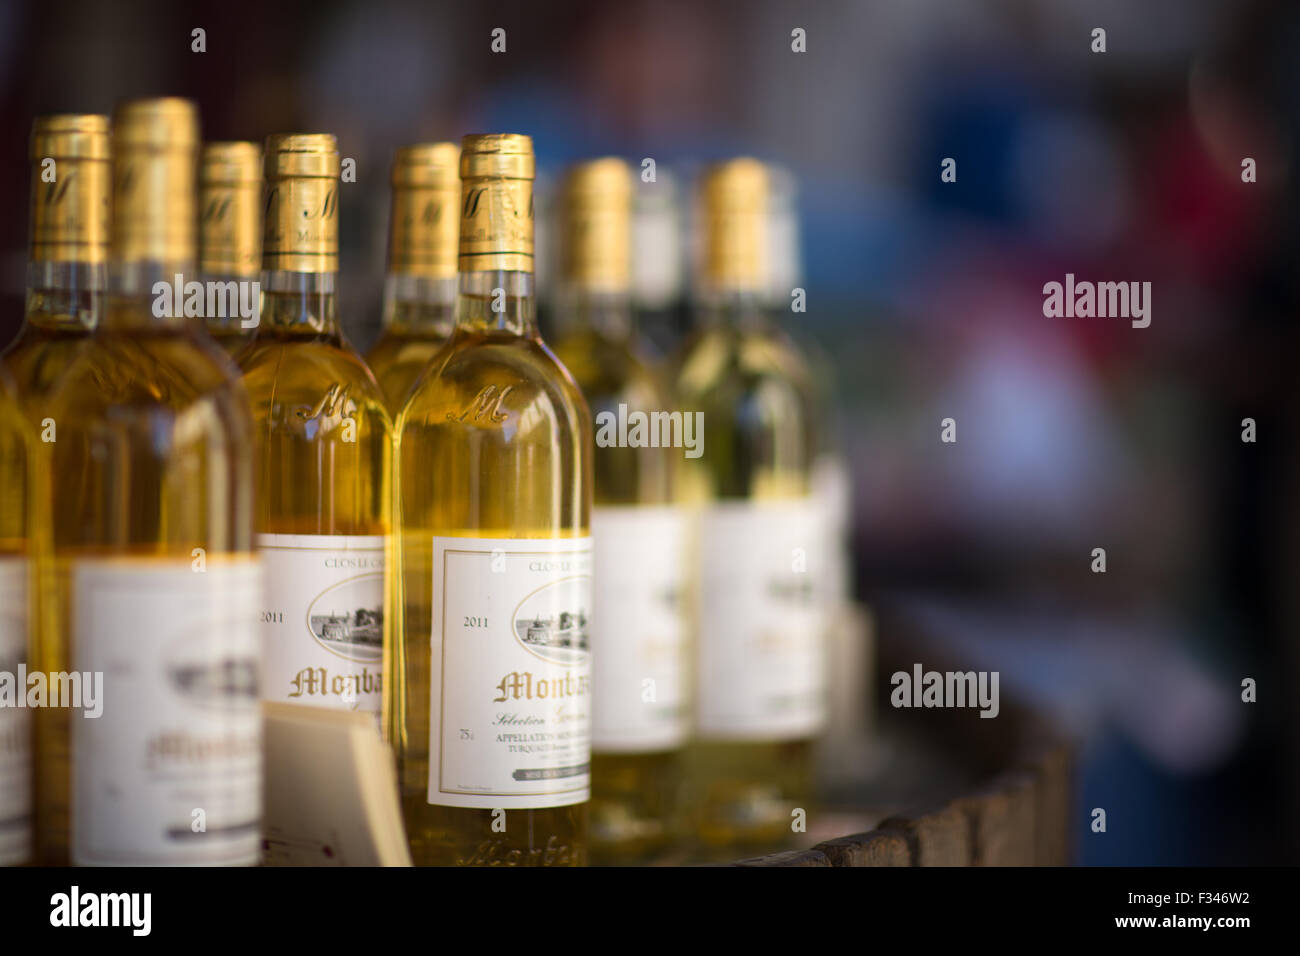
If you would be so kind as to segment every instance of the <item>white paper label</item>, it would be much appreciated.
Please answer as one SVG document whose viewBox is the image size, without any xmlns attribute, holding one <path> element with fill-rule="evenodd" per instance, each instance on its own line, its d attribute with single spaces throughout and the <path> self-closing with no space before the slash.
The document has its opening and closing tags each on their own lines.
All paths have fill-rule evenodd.
<svg viewBox="0 0 1300 956">
<path fill-rule="evenodd" d="M 598 752 L 644 752 L 682 747 L 688 734 L 685 663 L 684 576 L 687 525 L 684 510 L 671 506 L 594 507 L 592 521 L 596 573 L 592 627 L 594 694 L 592 748 Z"/>
<path fill-rule="evenodd" d="M 814 500 L 784 502 L 717 502 L 703 509 L 699 522 L 698 675 L 696 694 L 698 733 L 703 738 L 747 740 L 795 739 L 816 734 L 824 719 L 824 664 L 825 616 L 817 579 L 824 556 L 822 511 Z"/>
<path fill-rule="evenodd" d="M 265 604 L 260 615 L 263 625 L 263 693 L 264 699 L 368 712 L 378 715 L 381 711 L 385 540 L 383 536 L 306 535 L 262 534 L 257 537 L 265 568 Z"/>
<path fill-rule="evenodd" d="M 850 563 L 848 532 L 852 509 L 852 480 L 846 463 L 839 455 L 823 454 L 815 463 L 812 475 L 812 495 L 823 511 L 825 559 L 824 587 L 819 588 L 827 605 L 828 613 L 834 613 L 847 599 L 850 589 Z"/>
<path fill-rule="evenodd" d="M 516 809 L 551 807 L 587 802 L 589 795 L 591 685 L 588 619 L 591 612 L 592 539 L 433 538 L 433 625 L 431 637 L 431 704 L 428 803 L 447 806 Z"/>
<path fill-rule="evenodd" d="M 73 568 L 74 666 L 84 674 L 102 673 L 103 713 L 97 719 L 72 712 L 73 774 L 72 842 L 74 864 L 187 865 L 253 864 L 259 856 L 262 791 L 261 718 L 258 682 L 260 634 L 257 618 L 261 595 L 261 570 L 257 560 L 210 561 L 198 572 L 189 561 L 118 559 L 78 561 Z"/>
<path fill-rule="evenodd" d="M 0 704 L 0 865 L 21 863 L 29 859 L 31 847 L 31 809 L 30 788 L 31 730 L 30 713 L 25 707 Z M 0 557 L 0 675 L 9 675 L 14 682 L 14 693 L 25 698 L 27 687 L 16 685 L 20 667 L 26 658 L 27 624 L 27 563 L 23 557 Z"/>
</svg>

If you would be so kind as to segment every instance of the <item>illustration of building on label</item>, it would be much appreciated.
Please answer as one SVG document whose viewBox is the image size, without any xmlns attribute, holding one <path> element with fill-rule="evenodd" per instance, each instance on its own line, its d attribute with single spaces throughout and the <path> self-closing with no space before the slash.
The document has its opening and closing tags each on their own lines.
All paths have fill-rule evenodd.
<svg viewBox="0 0 1300 956">
<path fill-rule="evenodd" d="M 554 617 L 543 618 L 539 616 L 517 619 L 515 625 L 521 640 L 526 644 L 539 647 L 564 648 L 573 648 L 584 651 L 588 651 L 587 618 L 585 612 L 580 610 L 576 613 L 563 612 L 558 615 L 558 619 Z"/>
<path fill-rule="evenodd" d="M 332 647 L 353 652 L 371 652 L 377 657 L 382 651 L 382 609 L 359 608 L 350 614 L 333 611 L 325 614 L 314 614 L 309 617 L 309 627 L 319 642 Z"/>
</svg>

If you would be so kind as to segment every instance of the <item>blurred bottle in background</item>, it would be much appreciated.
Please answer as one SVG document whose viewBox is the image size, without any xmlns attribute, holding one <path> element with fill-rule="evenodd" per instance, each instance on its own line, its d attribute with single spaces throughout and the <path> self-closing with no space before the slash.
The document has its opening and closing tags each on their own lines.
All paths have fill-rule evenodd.
<svg viewBox="0 0 1300 956">
<path fill-rule="evenodd" d="M 456 289 L 460 190 L 458 145 L 444 142 L 407 146 L 398 150 L 393 161 L 388 266 L 385 286 L 381 336 L 367 355 L 367 360 L 386 397 L 390 413 L 395 418 L 416 379 L 453 330 Z"/>
<path fill-rule="evenodd" d="M 770 190 L 768 237 L 770 270 L 769 305 L 774 315 L 783 316 L 779 329 L 790 337 L 808 369 L 814 399 L 812 495 L 821 514 L 824 531 L 820 540 L 825 549 L 821 569 L 813 584 L 830 623 L 850 599 L 849 535 L 852 501 L 852 483 L 837 414 L 839 404 L 835 362 L 811 331 L 810 309 L 817 307 L 817 301 L 804 286 L 797 178 L 787 168 L 768 163 Z"/>
<path fill-rule="evenodd" d="M 30 555 L 27 521 L 27 491 L 30 475 L 28 449 L 32 441 L 13 380 L 0 364 L 0 490 L 0 605 L 0 673 L 17 676 L 28 657 Z M 32 852 L 31 805 L 31 722 L 27 708 L 3 705 L 0 709 L 0 866 L 27 863 Z M 18 693 L 26 693 L 25 683 L 18 683 Z"/>
<path fill-rule="evenodd" d="M 238 305 L 240 283 L 258 282 L 261 267 L 262 223 L 262 149 L 254 142 L 215 142 L 205 144 L 201 154 L 199 180 L 200 250 L 199 271 L 206 290 L 211 290 L 204 316 L 208 331 L 227 353 L 232 356 L 252 338 L 253 327 L 245 329 Z"/>
<path fill-rule="evenodd" d="M 103 306 L 110 227 L 110 137 L 108 116 L 92 114 L 62 114 L 39 117 L 33 124 L 31 143 L 31 190 L 29 247 L 25 314 L 19 333 L 0 356 L 10 372 L 21 400 L 30 407 L 50 389 L 97 323 Z"/>
<path fill-rule="evenodd" d="M 592 799 L 589 822 L 592 863 L 638 863 L 653 858 L 667 847 L 674 827 L 681 783 L 682 751 L 688 737 L 685 598 L 686 519 L 675 499 L 674 471 L 681 459 L 681 450 L 655 441 L 655 447 L 608 442 L 619 420 L 671 411 L 671 399 L 640 339 L 631 308 L 630 264 L 643 252 L 631 253 L 633 175 L 624 161 L 606 157 L 572 168 L 558 197 L 559 258 L 557 312 L 564 316 L 563 333 L 554 350 L 580 386 L 595 419 L 597 440 L 592 528 L 596 569 L 592 623 L 593 674 Z"/>
<path fill-rule="evenodd" d="M 557 250 L 560 183 L 556 176 L 543 167 L 538 168 L 534 185 L 534 280 L 536 292 L 537 323 L 539 331 L 548 342 L 563 333 L 564 315 L 558 310 L 556 298 L 562 282 L 558 274 Z"/>
<path fill-rule="evenodd" d="M 656 169 L 655 180 L 647 182 L 641 175 L 636 175 L 632 222 L 634 255 L 631 274 L 633 306 L 640 335 L 662 356 L 672 355 L 687 335 L 690 314 L 685 299 L 685 277 L 686 267 L 682 205 L 678 180 L 672 172 L 661 166 Z"/>
<path fill-rule="evenodd" d="M 808 368 L 814 403 L 813 457 L 811 495 L 821 526 L 818 539 L 823 549 L 817 574 L 810 580 L 816 601 L 824 616 L 827 693 L 826 732 L 818 742 L 818 781 L 824 791 L 851 792 L 869 779 L 877 764 L 870 727 L 873 704 L 874 619 L 869 610 L 852 603 L 849 530 L 852 518 L 852 482 L 837 414 L 839 402 L 835 361 L 811 332 L 812 314 L 821 301 L 804 285 L 797 179 L 789 169 L 768 163 L 771 189 L 768 224 L 770 279 L 768 303 L 774 315 L 784 316 L 780 329 L 792 339 Z"/>
<path fill-rule="evenodd" d="M 34 710 L 36 859 L 43 864 L 251 865 L 259 853 L 262 788 L 261 715 L 258 699 L 262 579 L 253 548 L 253 429 L 246 398 L 219 349 L 183 307 L 173 278 L 192 274 L 197 251 L 196 175 L 200 145 L 197 108 L 185 99 L 157 99 L 126 102 L 113 113 L 111 284 L 102 320 L 47 398 L 47 415 L 57 426 L 57 440 L 35 445 L 46 481 L 31 497 L 31 532 L 38 580 L 35 634 L 28 667 L 51 674 L 75 671 L 94 675 L 111 702 L 97 716 L 89 699 Z M 194 831 L 195 808 L 202 808 L 205 830 Z"/>
<path fill-rule="evenodd" d="M 769 847 L 788 839 L 810 803 L 813 741 L 824 721 L 824 612 L 814 588 L 825 559 L 823 517 L 812 492 L 817 407 L 804 362 L 771 313 L 770 184 L 768 169 L 753 159 L 739 159 L 711 168 L 703 177 L 700 194 L 700 267 L 697 326 L 684 350 L 676 381 L 681 408 L 702 415 L 703 455 L 689 460 L 684 492 L 698 508 L 695 559 L 700 591 L 696 621 L 696 738 L 690 766 L 694 831 L 706 849 Z"/>
</svg>

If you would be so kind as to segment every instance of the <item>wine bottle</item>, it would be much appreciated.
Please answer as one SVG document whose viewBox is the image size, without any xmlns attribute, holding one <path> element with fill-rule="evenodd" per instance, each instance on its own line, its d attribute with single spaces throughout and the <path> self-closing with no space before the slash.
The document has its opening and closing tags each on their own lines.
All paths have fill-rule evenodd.
<svg viewBox="0 0 1300 956">
<path fill-rule="evenodd" d="M 45 483 L 33 489 L 32 523 L 37 582 L 36 629 L 28 666 L 43 675 L 50 699 L 34 710 L 36 860 L 46 864 L 214 865 L 255 863 L 261 846 L 261 720 L 258 696 L 260 570 L 253 548 L 253 434 L 246 396 L 199 322 L 176 308 L 175 277 L 193 275 L 196 252 L 196 172 L 199 144 L 197 109 L 185 99 L 128 101 L 114 112 L 110 289 L 102 321 L 35 414 L 51 428 L 37 447 Z"/>
<path fill-rule="evenodd" d="M 392 431 L 381 391 L 368 367 L 343 336 L 337 309 L 339 154 L 334 136 L 322 134 L 271 135 L 265 146 L 265 219 L 262 317 L 249 345 L 237 356 L 253 412 L 257 445 L 257 542 L 266 570 L 266 596 L 261 615 L 264 630 L 263 691 L 265 699 L 369 712 L 379 723 L 382 706 L 383 646 L 388 624 L 385 567 L 390 514 Z"/>
<path fill-rule="evenodd" d="M 822 555 L 823 513 L 811 494 L 814 444 L 812 390 L 801 354 L 775 322 L 769 302 L 767 168 L 753 159 L 737 159 L 711 168 L 702 179 L 700 221 L 702 236 L 697 327 L 685 348 L 675 380 L 681 408 L 703 415 L 704 454 L 687 462 L 684 493 L 699 508 L 694 565 L 700 578 L 696 622 L 695 742 L 690 761 L 693 828 L 706 852 L 767 847 L 788 840 L 810 808 L 813 742 L 825 712 L 824 620 L 816 589 Z"/>
<path fill-rule="evenodd" d="M 595 417 L 593 536 L 597 571 L 591 629 L 594 672 L 592 794 L 590 813 L 591 854 L 593 863 L 638 863 L 662 853 L 672 840 L 681 787 L 682 753 L 689 734 L 685 614 L 686 514 L 675 498 L 675 473 L 686 451 L 655 435 L 619 442 L 618 421 L 672 421 L 668 391 L 636 330 L 630 297 L 632 174 L 624 161 L 608 158 L 581 164 L 570 172 L 561 191 L 558 314 L 563 332 L 555 351 L 580 386 Z"/>
<path fill-rule="evenodd" d="M 585 862 L 590 769 L 591 678 L 590 673 L 592 436 L 590 417 L 581 391 L 537 333 L 532 277 L 534 155 L 530 138 L 518 135 L 467 136 L 462 143 L 458 298 L 453 336 L 419 378 L 398 420 L 402 638 L 396 645 L 389 734 L 397 753 L 408 836 L 416 864 L 496 865 L 576 865 Z"/>
</svg>

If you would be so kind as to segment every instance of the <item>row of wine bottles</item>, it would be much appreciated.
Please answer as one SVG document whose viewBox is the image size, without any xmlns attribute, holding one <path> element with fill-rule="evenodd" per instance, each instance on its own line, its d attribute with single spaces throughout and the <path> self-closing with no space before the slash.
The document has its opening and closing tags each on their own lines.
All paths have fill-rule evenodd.
<svg viewBox="0 0 1300 956">
<path fill-rule="evenodd" d="M 662 362 L 641 345 L 630 300 L 632 170 L 617 158 L 581 163 L 568 173 L 556 204 L 560 253 L 553 349 L 538 334 L 533 281 L 533 148 L 526 135 L 482 135 L 400 149 L 395 156 L 383 335 L 364 360 L 345 340 L 337 313 L 339 149 L 329 134 L 280 134 L 256 143 L 201 144 L 196 107 L 182 99 L 125 102 L 113 114 L 40 117 L 32 135 L 31 254 L 25 322 L 0 364 L 0 705 L 0 785 L 0 862 L 100 864 L 252 864 L 261 853 L 261 699 L 372 712 L 393 751 L 411 854 L 417 864 L 541 865 L 652 861 L 683 841 L 724 852 L 781 843 L 809 805 L 813 740 L 825 724 L 825 637 L 833 591 L 837 520 L 819 477 L 821 413 L 806 362 L 772 317 L 766 265 L 769 169 L 747 158 L 712 166 L 699 183 L 701 249 L 694 331 L 677 356 Z"/>
</svg>

